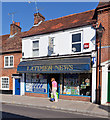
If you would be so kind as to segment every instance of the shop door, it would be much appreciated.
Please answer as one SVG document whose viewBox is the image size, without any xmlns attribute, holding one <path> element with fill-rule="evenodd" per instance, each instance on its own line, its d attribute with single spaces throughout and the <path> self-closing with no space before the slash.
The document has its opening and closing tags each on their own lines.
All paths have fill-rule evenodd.
<svg viewBox="0 0 110 120">
<path fill-rule="evenodd" d="M 59 98 L 60 90 L 60 82 L 59 84 L 60 80 L 59 82 L 60 75 L 58 74 L 50 74 L 48 77 L 48 90 L 49 92 L 53 89 L 52 88 L 51 78 L 55 78 L 55 79 L 57 83 L 57 88 L 58 96 Z M 48 97 L 50 97 L 50 92 L 49 94 L 48 92 Z"/>
<path fill-rule="evenodd" d="M 16 78 L 18 79 L 15 79 L 15 95 L 20 95 L 20 78 Z"/>
<path fill-rule="evenodd" d="M 110 71 L 108 74 L 108 102 L 110 102 Z"/>
</svg>

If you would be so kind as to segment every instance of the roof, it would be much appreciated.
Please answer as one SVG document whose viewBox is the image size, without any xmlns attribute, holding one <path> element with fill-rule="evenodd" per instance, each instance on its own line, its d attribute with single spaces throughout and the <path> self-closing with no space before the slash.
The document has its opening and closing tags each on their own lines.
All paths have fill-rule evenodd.
<svg viewBox="0 0 110 120">
<path fill-rule="evenodd" d="M 98 7 L 97 5 L 97 9 L 100 9 L 104 7 L 108 7 L 109 6 L 110 8 L 110 0 L 107 1 L 109 2 L 105 1 L 107 2 L 99 2 Z"/>
<path fill-rule="evenodd" d="M 9 36 L 10 36 L 9 34 L 0 36 L 0 37 L 2 40 L 2 42 L 0 44 L 0 52 L 3 53 L 7 52 L 22 51 L 22 37 L 25 37 L 34 35 L 38 35 L 48 33 L 54 32 L 62 30 L 66 30 L 67 29 L 79 27 L 92 24 L 96 22 L 96 18 L 95 20 L 94 17 L 95 10 L 91 10 L 84 12 L 75 14 L 67 15 L 69 16 L 64 16 L 59 18 L 46 21 L 42 22 L 39 26 L 34 26 L 28 31 L 24 32 L 20 32 L 15 35 L 14 36 L 10 38 Z"/>
<path fill-rule="evenodd" d="M 42 22 L 39 26 L 34 26 L 28 31 L 24 33 L 22 37 L 26 37 L 30 36 L 43 34 L 48 33 L 54 32 L 62 30 L 66 30 L 67 29 L 79 27 L 92 24 L 96 22 L 96 19 L 94 19 L 95 8 L 94 10 L 90 10 L 85 12 L 73 14 L 66 16 L 61 17 L 59 18 L 46 21 Z"/>
<path fill-rule="evenodd" d="M 17 51 L 21 51 L 22 49 L 22 42 L 21 35 L 25 32 L 21 32 L 17 34 L 13 37 L 9 38 L 10 34 L 0 36 L 1 41 L 2 40 L 0 44 L 0 53 L 11 52 Z"/>
</svg>

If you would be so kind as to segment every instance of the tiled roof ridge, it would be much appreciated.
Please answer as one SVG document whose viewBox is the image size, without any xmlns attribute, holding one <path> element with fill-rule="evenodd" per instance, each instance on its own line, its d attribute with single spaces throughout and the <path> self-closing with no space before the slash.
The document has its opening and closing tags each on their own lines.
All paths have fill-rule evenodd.
<svg viewBox="0 0 110 120">
<path fill-rule="evenodd" d="M 23 35 L 22 38 L 29 36 L 36 35 L 44 34 L 47 33 L 59 31 L 72 28 L 79 27 L 92 24 L 95 22 L 96 22 L 96 20 L 95 13 L 96 9 L 92 9 L 92 10 L 85 11 L 80 13 L 76 13 L 65 16 L 60 17 L 55 19 L 48 20 L 43 22 L 38 26 L 35 26 L 31 27 L 31 29 L 30 30 L 26 32 L 27 33 Z M 86 18 L 84 17 L 85 15 L 86 17 Z"/>
<path fill-rule="evenodd" d="M 17 36 L 26 32 L 28 31 L 21 31 L 23 32 L 19 32 L 14 36 Z M 10 36 L 10 34 L 3 34 L 5 35 L 0 35 L 0 37 Z"/>
<path fill-rule="evenodd" d="M 84 13 L 90 12 L 91 11 L 95 11 L 95 9 L 90 10 L 79 13 L 75 13 L 64 16 L 58 18 L 52 19 L 45 21 L 43 22 L 47 22 L 56 20 L 61 19 L 72 16 L 78 14 L 78 15 Z"/>
<path fill-rule="evenodd" d="M 108 6 L 110 6 L 110 0 L 108 2 L 104 2 L 100 1 L 96 9 L 98 9 Z"/>
<path fill-rule="evenodd" d="M 0 37 L 9 36 L 11 34 L 6 34 L 4 35 L 0 35 Z"/>
</svg>

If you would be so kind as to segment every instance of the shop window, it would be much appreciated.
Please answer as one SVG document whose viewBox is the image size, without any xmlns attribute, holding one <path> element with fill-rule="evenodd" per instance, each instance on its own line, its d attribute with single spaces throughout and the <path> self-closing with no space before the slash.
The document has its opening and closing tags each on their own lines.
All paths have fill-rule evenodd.
<svg viewBox="0 0 110 120">
<path fill-rule="evenodd" d="M 72 52 L 81 52 L 81 33 L 76 33 L 78 34 L 72 34 Z"/>
<path fill-rule="evenodd" d="M 26 92 L 30 92 L 39 93 L 47 93 L 47 76 L 42 74 L 28 74 L 27 72 L 26 77 Z"/>
<path fill-rule="evenodd" d="M 1 80 L 1 89 L 5 90 L 9 90 L 9 77 L 2 77 Z"/>
<path fill-rule="evenodd" d="M 33 41 L 33 57 L 39 56 L 39 41 L 37 40 L 38 41 Z"/>
<path fill-rule="evenodd" d="M 90 74 L 65 74 L 64 77 L 63 90 L 63 94 L 72 95 L 79 95 L 90 96 L 91 94 L 91 86 L 90 82 L 91 76 Z"/>
<path fill-rule="evenodd" d="M 14 60 L 14 57 L 12 56 L 4 56 L 4 67 L 13 67 L 13 66 L 14 62 L 13 64 Z"/>
</svg>

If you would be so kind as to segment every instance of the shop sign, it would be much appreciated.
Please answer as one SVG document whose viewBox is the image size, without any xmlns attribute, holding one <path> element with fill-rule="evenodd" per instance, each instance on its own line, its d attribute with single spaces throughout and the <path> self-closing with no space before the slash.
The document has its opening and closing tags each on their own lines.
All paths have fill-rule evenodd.
<svg viewBox="0 0 110 120">
<path fill-rule="evenodd" d="M 81 71 L 90 70 L 90 64 L 70 64 L 66 65 L 42 65 L 28 66 L 23 66 L 18 69 L 18 71 L 24 72 L 22 71 L 27 72 L 43 73 L 51 73 L 49 72 L 54 73 L 62 73 L 60 72 L 64 73 L 76 71 Z"/>
<path fill-rule="evenodd" d="M 91 66 L 90 62 L 91 64 L 91 58 L 89 57 L 86 57 L 82 58 L 70 58 L 58 59 L 46 60 L 30 61 L 26 61 L 20 62 L 20 63 L 17 68 L 17 71 L 20 73 L 39 73 L 37 74 L 42 73 L 68 73 L 72 72 L 70 73 L 77 72 L 90 71 Z"/>
<path fill-rule="evenodd" d="M 60 71 L 69 70 L 70 71 L 74 69 L 73 66 L 74 65 L 49 65 L 45 66 L 41 65 L 42 66 L 27 66 L 27 71 Z"/>
<path fill-rule="evenodd" d="M 88 49 L 89 47 L 89 43 L 84 43 L 84 49 Z"/>
<path fill-rule="evenodd" d="M 96 58 L 94 56 L 92 59 L 93 64 L 97 63 L 96 62 Z"/>
</svg>

